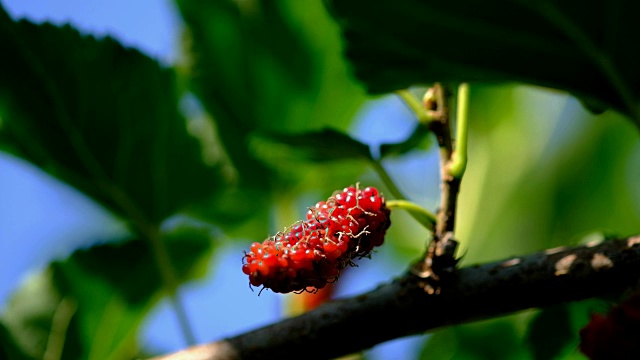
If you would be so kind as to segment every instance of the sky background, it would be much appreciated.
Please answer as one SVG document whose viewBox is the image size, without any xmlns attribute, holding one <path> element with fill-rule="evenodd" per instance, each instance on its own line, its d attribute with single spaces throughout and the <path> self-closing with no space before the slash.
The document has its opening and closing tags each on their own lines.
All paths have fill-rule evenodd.
<svg viewBox="0 0 640 360">
<path fill-rule="evenodd" d="M 53 259 L 65 257 L 89 238 L 115 238 L 126 232 L 124 226 L 113 219 L 102 208 L 74 189 L 52 178 L 19 158 L 0 152 L 0 261 L 0 308 L 5 304 L 11 294 L 25 278 L 41 269 Z M 35 22 L 48 21 L 58 25 L 70 23 L 84 33 L 99 36 L 112 36 L 127 46 L 134 47 L 164 64 L 170 65 L 178 55 L 181 22 L 173 2 L 161 0 L 0 0 L 13 19 L 26 18 Z M 240 270 L 240 257 L 246 246 L 234 245 L 219 249 L 212 259 L 211 274 L 199 281 L 188 284 L 182 289 L 182 296 L 198 342 L 211 341 L 243 332 L 279 320 L 286 296 L 264 291 L 260 296 L 249 290 L 246 277 Z M 412 128 L 411 114 L 397 98 L 383 98 L 375 103 L 369 104 L 362 110 L 359 123 L 353 130 L 353 135 L 370 143 L 387 142 L 401 140 Z M 175 351 L 185 346 L 169 303 L 163 300 L 156 308 L 145 325 L 140 341 L 148 350 Z M 358 271 L 346 273 L 341 279 L 338 296 L 348 296 L 366 291 L 402 272 L 404 265 L 394 263 L 384 251 L 374 262 L 362 261 Z M 368 353 L 371 359 L 405 358 L 419 347 L 424 337 L 416 336 L 381 344 Z M 437 191 L 437 176 L 416 175 L 405 177 L 397 184 L 409 193 L 416 194 L 416 201 L 428 202 L 435 197 L 425 191 L 428 187 Z M 437 156 L 411 156 L 401 161 L 388 164 L 392 174 L 395 170 L 405 174 L 413 169 L 437 169 Z M 374 126 L 395 117 L 397 124 L 390 133 L 388 127 Z M 434 180 L 434 184 L 424 185 L 425 178 Z"/>
</svg>

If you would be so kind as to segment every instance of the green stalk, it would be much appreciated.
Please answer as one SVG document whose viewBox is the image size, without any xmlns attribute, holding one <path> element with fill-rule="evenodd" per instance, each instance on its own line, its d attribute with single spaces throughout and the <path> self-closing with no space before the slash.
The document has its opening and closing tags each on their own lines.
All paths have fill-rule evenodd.
<svg viewBox="0 0 640 360">
<path fill-rule="evenodd" d="M 380 159 L 371 159 L 371 164 L 393 196 L 394 198 L 399 199 L 406 199 L 406 198 L 395 184 L 393 180 L 389 175 L 382 165 Z"/>
<path fill-rule="evenodd" d="M 179 288 L 180 282 L 175 268 L 171 261 L 169 253 L 160 233 L 159 225 L 148 221 L 145 215 L 121 188 L 109 182 L 100 183 L 103 191 L 115 201 L 130 218 L 134 228 L 148 241 L 152 251 L 153 258 L 159 270 L 163 286 L 169 297 L 173 308 L 176 314 L 178 322 L 186 343 L 190 346 L 195 345 L 196 341 L 193 331 L 188 319 L 185 308 L 179 293 Z"/>
<path fill-rule="evenodd" d="M 421 224 L 430 231 L 434 231 L 436 222 L 436 216 L 416 203 L 411 202 L 407 200 L 390 200 L 385 203 L 389 209 L 402 209 L 406 211 L 410 214 Z"/>
<path fill-rule="evenodd" d="M 399 90 L 394 92 L 401 97 L 405 103 L 413 112 L 416 116 L 419 122 L 423 124 L 427 124 L 432 121 L 433 117 L 428 113 L 423 105 L 410 91 L 406 90 Z"/>
<path fill-rule="evenodd" d="M 148 230 L 146 235 L 149 237 L 154 257 L 161 274 L 162 279 L 169 296 L 173 308 L 176 314 L 179 326 L 187 344 L 191 347 L 197 343 L 183 303 L 179 293 L 179 280 L 177 276 L 176 271 L 170 259 L 168 250 L 165 245 L 157 228 L 153 227 Z"/>
<path fill-rule="evenodd" d="M 467 153 L 468 119 L 469 86 L 466 82 L 459 85 L 458 91 L 457 112 L 456 120 L 457 122 L 456 130 L 455 149 L 452 155 L 449 171 L 450 175 L 457 179 L 461 179 L 466 169 L 467 163 Z"/>
<path fill-rule="evenodd" d="M 62 359 L 62 355 L 70 323 L 77 310 L 77 303 L 69 296 L 65 296 L 59 303 L 54 312 L 49 333 L 46 344 L 43 356 L 43 360 L 58 360 Z"/>
<path fill-rule="evenodd" d="M 388 200 L 386 203 L 388 208 L 398 208 L 406 210 L 413 218 L 428 229 L 433 231 L 435 227 L 436 217 L 426 209 L 412 202 L 405 200 L 406 198 L 398 188 L 393 180 L 384 168 L 379 160 L 372 159 L 371 162 L 375 170 L 381 178 L 395 199 L 396 200 Z"/>
</svg>

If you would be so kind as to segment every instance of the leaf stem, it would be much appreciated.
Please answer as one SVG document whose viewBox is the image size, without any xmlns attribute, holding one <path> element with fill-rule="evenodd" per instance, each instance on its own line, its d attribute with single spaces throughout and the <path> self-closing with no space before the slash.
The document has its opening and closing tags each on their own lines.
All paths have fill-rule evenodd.
<svg viewBox="0 0 640 360">
<path fill-rule="evenodd" d="M 382 165 L 381 160 L 379 159 L 371 159 L 371 163 L 374 169 L 378 174 L 382 180 L 393 196 L 394 198 L 399 199 L 406 199 L 406 198 L 395 184 L 393 180 Z"/>
<path fill-rule="evenodd" d="M 462 178 L 467 166 L 467 144 L 468 122 L 467 118 L 469 97 L 469 87 L 468 83 L 461 83 L 458 88 L 458 95 L 456 121 L 456 130 L 455 149 L 451 157 L 451 162 L 449 168 L 450 175 L 458 179 Z"/>
<path fill-rule="evenodd" d="M 165 243 L 161 238 L 160 233 L 155 226 L 146 233 L 150 241 L 154 257 L 158 266 L 164 283 L 169 295 L 172 306 L 176 314 L 178 322 L 186 343 L 190 346 L 194 345 L 196 342 L 195 336 L 191 326 L 182 300 L 178 291 L 179 283 L 175 269 L 170 259 L 168 250 Z"/>
<path fill-rule="evenodd" d="M 147 217 L 129 196 L 117 186 L 109 182 L 105 182 L 100 184 L 105 192 L 120 206 L 122 210 L 131 220 L 132 226 L 149 244 L 151 248 L 153 258 L 158 268 L 163 285 L 170 299 L 176 315 L 183 336 L 187 345 L 192 345 L 196 343 L 195 337 L 179 295 L 179 281 L 176 270 L 171 260 L 167 247 L 161 236 L 159 225 L 154 222 L 149 221 Z"/>
<path fill-rule="evenodd" d="M 396 184 L 382 165 L 380 159 L 375 159 L 371 158 L 370 161 L 373 167 L 396 200 L 388 200 L 387 205 L 395 202 L 396 205 L 405 202 L 407 207 L 410 204 L 414 204 L 415 208 L 411 212 L 409 209 L 405 208 L 408 212 L 416 221 L 425 226 L 428 230 L 434 231 L 435 227 L 435 216 L 430 213 L 425 209 L 416 204 L 409 202 L 396 185 Z"/>
<path fill-rule="evenodd" d="M 417 220 L 430 231 L 434 231 L 436 222 L 436 216 L 421 206 L 417 204 L 407 200 L 403 200 L 390 200 L 386 202 L 387 207 L 391 209 L 399 209 L 406 210 L 410 214 Z"/>
<path fill-rule="evenodd" d="M 109 182 L 105 182 L 101 184 L 103 189 L 122 209 L 125 214 L 131 219 L 132 227 L 135 228 L 142 237 L 149 242 L 154 260 L 159 270 L 162 283 L 169 297 L 174 310 L 183 336 L 187 345 L 192 345 L 196 343 L 194 333 L 191 327 L 179 294 L 179 281 L 176 270 L 170 258 L 168 250 L 165 243 L 162 239 L 160 234 L 159 225 L 148 220 L 146 216 L 124 191 Z"/>
<path fill-rule="evenodd" d="M 181 298 L 179 293 L 177 291 L 170 295 L 171 303 L 176 315 L 181 331 L 186 342 L 188 346 L 194 346 L 197 342 L 195 335 L 185 308 L 184 303 Z"/>
<path fill-rule="evenodd" d="M 72 318 L 76 312 L 78 303 L 69 296 L 65 296 L 59 303 L 54 312 L 48 338 L 43 356 L 43 360 L 58 360 L 62 359 L 62 355 L 69 326 Z"/>
<path fill-rule="evenodd" d="M 415 114 L 418 121 L 423 124 L 427 124 L 433 120 L 433 117 L 425 109 L 423 105 L 409 90 L 404 89 L 395 91 L 396 94 L 402 98 L 405 103 L 413 112 Z"/>
</svg>

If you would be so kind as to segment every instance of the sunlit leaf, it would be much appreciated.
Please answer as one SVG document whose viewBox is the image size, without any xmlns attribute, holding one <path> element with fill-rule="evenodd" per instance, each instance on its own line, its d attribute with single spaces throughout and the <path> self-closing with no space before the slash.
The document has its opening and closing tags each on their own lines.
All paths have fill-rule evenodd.
<svg viewBox="0 0 640 360">
<path fill-rule="evenodd" d="M 0 359 L 13 360 L 35 360 L 35 358 L 27 356 L 20 348 L 9 331 L 4 324 L 0 320 Z"/>
<path fill-rule="evenodd" d="M 266 166 L 246 147 L 254 131 L 301 132 L 320 129 L 328 126 L 345 131 L 365 98 L 361 86 L 350 78 L 340 52 L 341 42 L 337 26 L 328 15 L 320 1 L 266 1 L 240 2 L 228 0 L 205 2 L 190 0 L 178 0 L 178 6 L 187 26 L 188 52 L 191 56 L 187 75 L 191 87 L 215 121 L 219 136 L 240 176 L 241 184 L 262 189 L 282 182 L 273 168 Z"/>
<path fill-rule="evenodd" d="M 82 345 L 78 336 L 77 326 L 73 319 L 76 314 L 75 301 L 70 298 L 65 298 L 55 285 L 53 272 L 50 268 L 40 273 L 30 275 L 18 290 L 14 292 L 3 310 L 1 320 L 6 326 L 19 350 L 32 359 L 43 359 L 45 354 L 48 350 L 52 356 L 58 355 L 58 358 L 73 359 L 80 358 Z"/>
<path fill-rule="evenodd" d="M 145 222 L 156 223 L 182 208 L 211 194 L 222 183 L 217 172 L 203 163 L 198 141 L 188 134 L 185 121 L 178 111 L 178 97 L 175 74 L 136 50 L 125 48 L 110 38 L 99 39 L 82 35 L 69 26 L 57 27 L 49 24 L 35 25 L 25 20 L 14 23 L 0 7 L 0 48 L 3 64 L 0 74 L 0 113 L 2 117 L 0 144 L 82 191 L 120 215 L 138 223 Z"/>
<path fill-rule="evenodd" d="M 466 0 L 429 2 L 416 0 L 389 1 L 339 0 L 325 0 L 326 4 L 341 25 L 346 42 L 346 54 L 351 61 L 356 75 L 372 93 L 382 93 L 435 82 L 520 82 L 568 91 L 590 104 L 590 108 L 614 108 L 627 114 L 639 125 L 640 74 L 636 69 L 640 60 L 640 43 L 636 41 L 640 28 L 635 18 L 639 8 L 637 2 L 629 1 L 613 2 L 589 1 L 505 1 L 479 2 Z"/>
</svg>

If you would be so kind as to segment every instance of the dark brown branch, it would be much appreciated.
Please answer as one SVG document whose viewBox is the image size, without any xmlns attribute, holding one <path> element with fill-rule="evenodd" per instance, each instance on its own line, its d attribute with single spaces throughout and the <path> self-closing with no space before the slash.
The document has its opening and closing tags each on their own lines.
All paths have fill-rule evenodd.
<svg viewBox="0 0 640 360">
<path fill-rule="evenodd" d="M 278 359 L 328 359 L 364 350 L 386 341 L 451 325 L 500 316 L 519 311 L 589 298 L 620 294 L 630 287 L 636 287 L 640 274 L 640 236 L 571 248 L 550 250 L 487 264 L 459 268 L 443 283 L 440 294 L 428 294 L 423 291 L 421 278 L 410 273 L 360 296 L 332 301 L 311 312 L 217 342 L 189 349 L 154 360 L 172 360 L 189 359 L 193 360 Z"/>
<path fill-rule="evenodd" d="M 434 235 L 434 240 L 437 241 L 444 237 L 446 232 L 451 232 L 454 230 L 455 212 L 455 208 L 458 191 L 458 186 L 451 187 L 453 178 L 449 173 L 448 169 L 451 159 L 453 151 L 453 144 L 451 136 L 450 120 L 449 115 L 449 97 L 447 91 L 439 84 L 435 84 L 433 90 L 437 105 L 436 109 L 432 115 L 434 119 L 430 124 L 430 129 L 436 137 L 438 143 L 440 154 L 441 194 L 441 199 L 440 208 L 437 215 L 437 223 Z"/>
<path fill-rule="evenodd" d="M 461 178 L 452 176 L 449 170 L 454 152 L 450 120 L 450 92 L 437 82 L 427 93 L 425 100 L 425 105 L 433 120 L 429 123 L 430 129 L 436 137 L 438 143 L 440 155 L 440 172 L 441 176 L 440 187 L 440 204 L 436 219 L 436 224 L 432 240 L 428 245 L 423 261 L 416 263 L 412 269 L 413 273 L 425 279 L 424 290 L 430 293 L 441 291 L 439 283 L 442 277 L 453 271 L 457 263 L 455 254 L 458 243 L 454 238 L 454 234 L 457 199 L 459 193 Z"/>
</svg>

